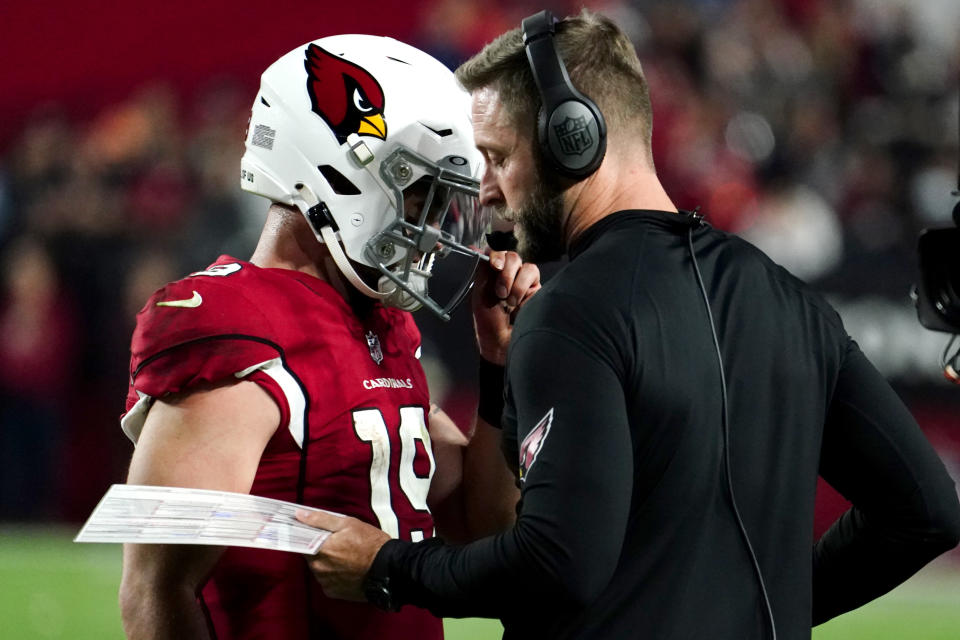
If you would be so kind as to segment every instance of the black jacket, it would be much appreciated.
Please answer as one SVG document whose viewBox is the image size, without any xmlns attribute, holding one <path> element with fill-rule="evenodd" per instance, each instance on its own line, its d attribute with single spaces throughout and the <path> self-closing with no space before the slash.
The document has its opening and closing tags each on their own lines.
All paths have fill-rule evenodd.
<svg viewBox="0 0 960 640">
<path fill-rule="evenodd" d="M 720 370 L 704 299 L 696 280 L 688 246 L 689 216 L 653 211 L 627 211 L 611 215 L 589 228 L 571 250 L 571 261 L 526 305 L 515 327 L 508 360 L 504 447 L 524 474 L 518 520 L 511 531 L 461 547 L 390 542 L 377 558 L 376 569 L 390 574 L 396 597 L 446 616 L 500 616 L 508 638 L 762 639 L 771 637 L 759 581 L 731 504 L 725 456 L 729 455 L 730 484 L 768 593 L 779 640 L 809 639 L 811 626 L 869 601 L 897 585 L 960 539 L 960 508 L 952 480 L 906 408 L 844 330 L 839 316 L 824 300 L 745 241 L 703 225 L 693 230 L 693 241 L 717 331 L 727 389 L 729 442 L 724 437 Z M 815 490 L 818 473 L 855 505 L 815 545 L 812 536 Z"/>
</svg>

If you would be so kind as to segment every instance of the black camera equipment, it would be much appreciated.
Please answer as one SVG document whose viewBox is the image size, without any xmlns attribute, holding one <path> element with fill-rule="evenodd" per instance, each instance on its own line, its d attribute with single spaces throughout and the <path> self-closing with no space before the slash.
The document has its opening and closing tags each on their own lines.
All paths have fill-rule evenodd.
<svg viewBox="0 0 960 640">
<path fill-rule="evenodd" d="M 918 248 L 921 277 L 913 292 L 920 323 L 929 329 L 953 334 L 942 353 L 941 362 L 946 377 L 953 382 L 960 384 L 960 347 L 954 349 L 960 330 L 960 201 L 953 210 L 952 216 L 955 226 L 951 228 L 925 229 L 919 237 Z M 952 195 L 960 197 L 960 167 L 958 167 L 958 188 Z"/>
<path fill-rule="evenodd" d="M 920 235 L 918 246 L 921 277 L 916 289 L 916 303 L 919 320 L 924 327 L 932 330 L 953 333 L 960 333 L 960 202 L 953 210 L 953 217 L 956 228 L 926 229 Z M 957 190 L 954 195 L 960 194 Z"/>
</svg>

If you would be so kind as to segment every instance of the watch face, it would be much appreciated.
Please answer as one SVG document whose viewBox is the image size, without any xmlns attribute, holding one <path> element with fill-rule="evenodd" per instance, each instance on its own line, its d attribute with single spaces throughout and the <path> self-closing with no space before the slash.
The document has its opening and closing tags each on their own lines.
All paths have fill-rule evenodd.
<svg viewBox="0 0 960 640">
<path fill-rule="evenodd" d="M 364 580 L 363 589 L 366 599 L 375 606 L 381 609 L 389 611 L 395 611 L 400 609 L 393 604 L 392 594 L 389 588 L 389 577 L 385 577 L 381 579 L 372 578 L 368 575 L 367 579 Z"/>
</svg>

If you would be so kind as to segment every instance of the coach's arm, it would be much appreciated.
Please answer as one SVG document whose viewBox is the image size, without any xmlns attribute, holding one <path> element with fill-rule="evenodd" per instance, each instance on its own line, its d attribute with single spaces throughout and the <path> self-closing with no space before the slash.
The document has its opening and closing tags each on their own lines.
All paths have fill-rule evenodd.
<svg viewBox="0 0 960 640">
<path fill-rule="evenodd" d="M 359 520 L 332 517 L 322 513 L 298 513 L 303 522 L 334 531 L 308 563 L 328 596 L 363 600 L 363 579 L 369 575 L 388 578 L 395 605 L 414 604 L 444 617 L 528 615 L 528 607 L 584 607 L 599 597 L 617 568 L 628 521 L 633 465 L 630 431 L 621 384 L 614 370 L 569 340 L 549 333 L 535 332 L 520 339 L 512 348 L 511 377 L 521 423 L 531 429 L 541 416 L 552 420 L 549 438 L 542 442 L 535 463 L 525 476 L 522 505 L 514 525 L 506 531 L 460 546 L 446 545 L 435 539 L 416 544 L 392 540 Z M 584 425 L 589 425 L 589 437 L 583 437 Z M 576 370 L 575 382 L 568 373 Z"/>
<path fill-rule="evenodd" d="M 443 411 L 433 406 L 430 416 L 430 429 L 437 466 L 428 501 L 440 536 L 448 542 L 463 543 L 505 531 L 513 525 L 520 496 L 515 474 L 504 457 L 498 411 L 488 408 L 494 415 L 485 416 L 482 408 L 474 426 L 468 431 L 469 445 L 466 438 L 459 439 L 460 431 Z M 541 288 L 539 267 L 532 263 L 524 263 L 517 252 L 488 250 L 489 261 L 479 266 L 471 300 L 477 348 L 482 361 L 480 386 L 489 385 L 480 395 L 499 395 L 502 404 L 503 369 L 512 334 L 513 320 L 523 306 Z"/>
<path fill-rule="evenodd" d="M 837 383 L 824 432 L 820 469 L 824 479 L 854 504 L 815 545 L 813 557 L 813 593 L 812 619 L 814 626 L 876 598 L 903 582 L 936 556 L 956 546 L 960 537 L 960 506 L 953 481 L 904 404 L 851 340 Z"/>
</svg>

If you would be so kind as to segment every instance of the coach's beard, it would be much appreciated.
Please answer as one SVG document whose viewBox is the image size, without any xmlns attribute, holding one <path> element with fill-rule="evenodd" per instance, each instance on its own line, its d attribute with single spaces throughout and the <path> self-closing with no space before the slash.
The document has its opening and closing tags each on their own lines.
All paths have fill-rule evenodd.
<svg viewBox="0 0 960 640">
<path fill-rule="evenodd" d="M 514 233 L 517 240 L 517 251 L 524 261 L 536 263 L 548 262 L 558 260 L 564 255 L 566 249 L 563 228 L 563 195 L 561 190 L 548 186 L 538 179 L 536 188 L 519 208 L 515 210 L 504 208 L 501 215 L 505 219 L 515 223 Z"/>
</svg>

